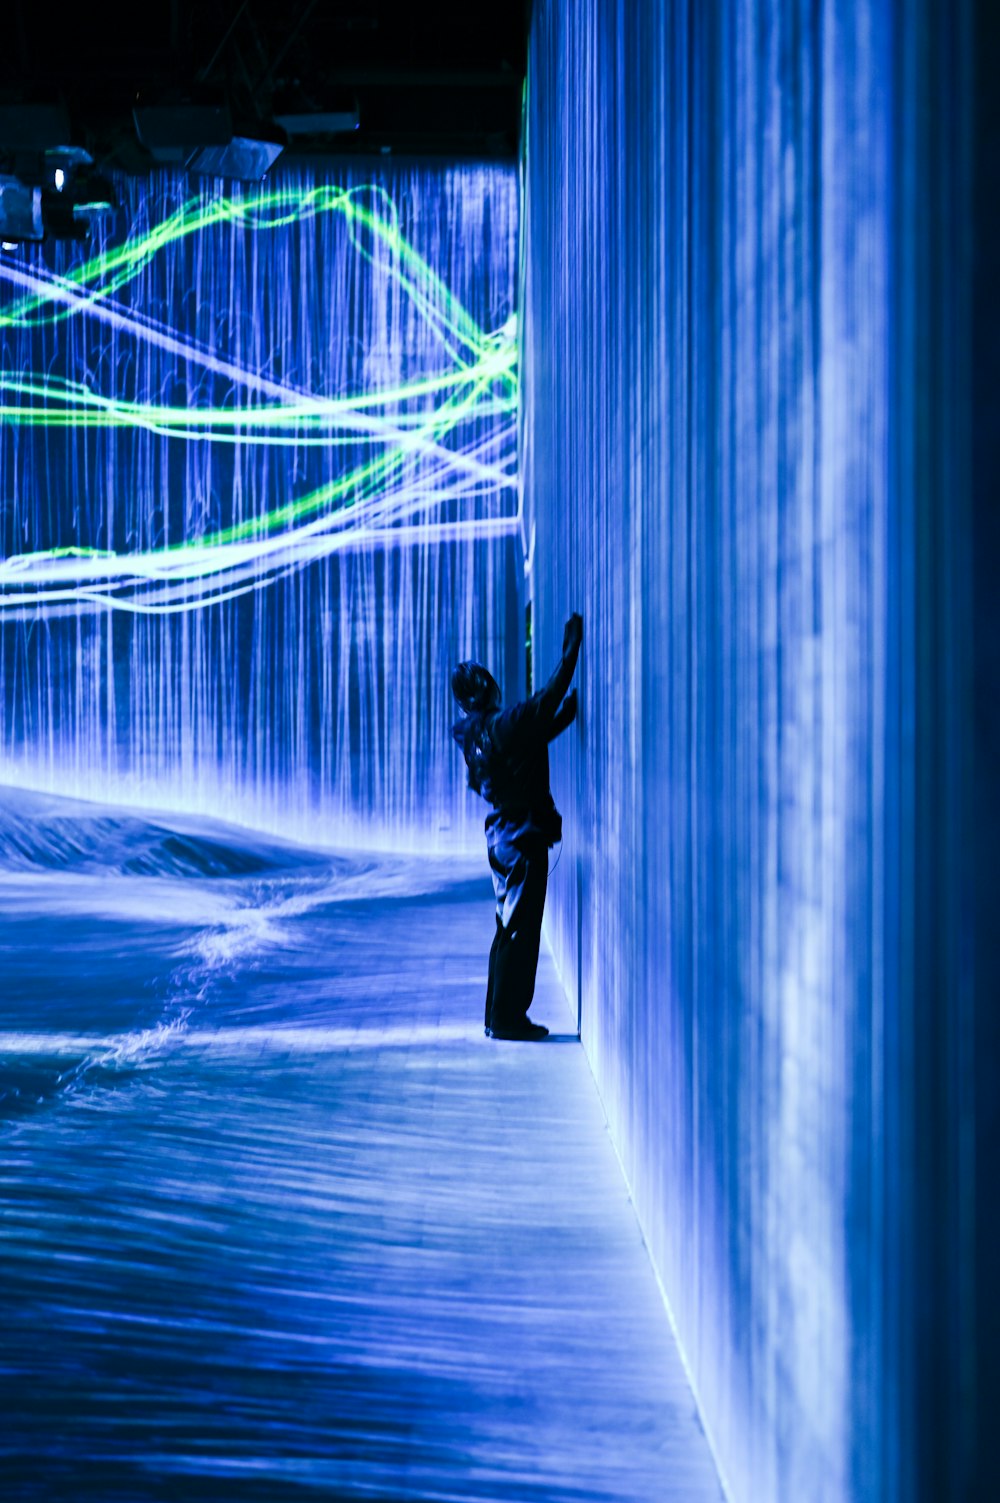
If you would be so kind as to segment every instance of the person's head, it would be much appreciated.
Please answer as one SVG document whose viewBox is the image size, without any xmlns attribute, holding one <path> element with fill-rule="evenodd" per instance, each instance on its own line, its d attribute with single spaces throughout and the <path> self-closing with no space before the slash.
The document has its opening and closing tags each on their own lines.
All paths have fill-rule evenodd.
<svg viewBox="0 0 1000 1503">
<path fill-rule="evenodd" d="M 499 686 L 486 668 L 478 663 L 467 661 L 459 664 L 453 672 L 451 683 L 453 693 L 459 705 L 466 714 L 479 713 L 497 708 L 501 698 Z"/>
</svg>

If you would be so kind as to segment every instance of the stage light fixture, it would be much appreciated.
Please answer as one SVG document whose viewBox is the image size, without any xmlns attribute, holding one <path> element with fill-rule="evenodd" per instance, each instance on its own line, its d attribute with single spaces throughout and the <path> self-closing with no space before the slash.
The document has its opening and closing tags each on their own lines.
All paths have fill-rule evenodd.
<svg viewBox="0 0 1000 1503">
<path fill-rule="evenodd" d="M 62 172 L 64 184 L 72 174 L 84 168 L 92 167 L 94 159 L 86 149 L 72 145 L 62 144 L 58 146 L 46 148 L 44 152 L 44 166 L 46 174 L 51 176 L 54 182 L 57 173 Z"/>
<path fill-rule="evenodd" d="M 101 174 L 87 168 L 75 172 L 68 167 L 57 167 L 52 172 L 53 187 L 41 189 L 41 215 L 44 233 L 54 239 L 85 241 L 95 220 L 105 214 L 115 212 L 118 207 L 117 197 L 111 182 Z"/>
<path fill-rule="evenodd" d="M 25 242 L 40 242 L 44 237 L 44 228 L 42 216 L 42 194 L 40 188 L 23 183 L 16 176 L 0 175 L 0 237 L 7 247 Z"/>
<path fill-rule="evenodd" d="M 177 104 L 135 105 L 133 115 L 138 139 L 158 164 L 183 166 L 194 173 L 251 182 L 260 181 L 283 150 L 287 139 L 283 131 L 255 124 L 251 131 L 235 135 L 228 103 L 214 102 Z"/>
</svg>

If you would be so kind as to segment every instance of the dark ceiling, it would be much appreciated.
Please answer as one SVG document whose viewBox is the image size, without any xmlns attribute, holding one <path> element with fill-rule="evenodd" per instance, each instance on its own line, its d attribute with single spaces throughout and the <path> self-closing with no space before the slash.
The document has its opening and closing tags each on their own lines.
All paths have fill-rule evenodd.
<svg viewBox="0 0 1000 1503">
<path fill-rule="evenodd" d="M 517 153 L 525 62 L 526 2 L 417 4 L 386 0 L 135 0 L 131 3 L 80 3 L 74 11 L 48 0 L 20 2 L 7 8 L 0 60 L 0 109 L 60 102 L 67 108 L 74 144 L 87 148 L 97 165 L 141 173 L 154 159 L 138 140 L 132 111 L 135 105 L 220 105 L 227 108 L 237 134 L 266 133 L 277 116 L 295 120 L 285 150 L 293 155 L 402 153 L 407 155 L 509 159 Z M 358 126 L 348 131 L 328 128 L 345 112 L 357 114 Z"/>
</svg>

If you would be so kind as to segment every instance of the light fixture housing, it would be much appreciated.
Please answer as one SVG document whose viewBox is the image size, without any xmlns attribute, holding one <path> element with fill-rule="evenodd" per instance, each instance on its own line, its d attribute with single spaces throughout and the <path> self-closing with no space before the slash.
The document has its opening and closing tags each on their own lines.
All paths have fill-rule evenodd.
<svg viewBox="0 0 1000 1503">
<path fill-rule="evenodd" d="M 203 148 L 226 146 L 233 138 L 233 127 L 228 103 L 217 102 L 198 104 L 136 104 L 133 109 L 133 118 L 138 140 L 159 165 L 187 165 L 193 153 Z"/>
<path fill-rule="evenodd" d="M 275 114 L 274 119 L 289 137 L 352 133 L 360 128 L 360 114 L 356 107 L 352 109 Z"/>
<path fill-rule="evenodd" d="M 289 137 L 346 134 L 360 129 L 360 108 L 356 93 L 343 89 L 333 89 L 318 99 L 310 98 L 302 89 L 290 89 L 274 99 L 274 122 L 284 130 Z"/>
<path fill-rule="evenodd" d="M 16 177 L 9 175 L 0 175 L 0 241 L 10 244 L 42 241 L 45 233 L 42 214 L 42 193 L 39 187 L 23 183 Z"/>
<path fill-rule="evenodd" d="M 236 135 L 226 145 L 202 147 L 193 152 L 185 163 L 189 170 L 199 174 L 251 182 L 261 181 L 284 149 L 284 143 L 255 136 Z"/>
</svg>

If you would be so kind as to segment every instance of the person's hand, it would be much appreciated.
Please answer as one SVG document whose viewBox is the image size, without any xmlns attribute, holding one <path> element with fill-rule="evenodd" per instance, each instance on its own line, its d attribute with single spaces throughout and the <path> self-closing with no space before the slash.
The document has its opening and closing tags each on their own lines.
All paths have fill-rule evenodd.
<svg viewBox="0 0 1000 1503">
<path fill-rule="evenodd" d="M 564 654 L 579 646 L 582 641 L 583 631 L 582 616 L 578 613 L 573 613 L 565 624 L 563 643 L 563 650 Z"/>
</svg>

